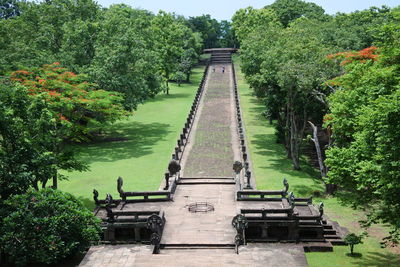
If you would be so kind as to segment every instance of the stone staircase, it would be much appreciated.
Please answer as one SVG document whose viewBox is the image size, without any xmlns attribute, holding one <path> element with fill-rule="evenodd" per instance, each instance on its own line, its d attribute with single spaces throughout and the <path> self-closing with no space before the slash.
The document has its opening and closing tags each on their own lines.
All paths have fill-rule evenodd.
<svg viewBox="0 0 400 267">
<path fill-rule="evenodd" d="M 333 222 L 329 222 L 326 219 L 322 221 L 323 227 L 323 231 L 325 240 L 333 245 L 338 246 L 344 246 L 346 245 L 342 237 L 344 237 L 347 232 L 347 230 L 340 227 L 337 223 Z"/>
<path fill-rule="evenodd" d="M 216 64 L 229 64 L 232 62 L 231 57 L 231 52 L 223 51 L 213 51 L 211 55 L 211 63 Z"/>
</svg>

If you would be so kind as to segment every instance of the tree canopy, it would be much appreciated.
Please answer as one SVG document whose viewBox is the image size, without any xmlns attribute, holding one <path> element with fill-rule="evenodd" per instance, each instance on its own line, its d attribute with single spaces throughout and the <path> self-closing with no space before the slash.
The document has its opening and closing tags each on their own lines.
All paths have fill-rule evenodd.
<svg viewBox="0 0 400 267">
<path fill-rule="evenodd" d="M 380 40 L 375 43 L 381 47 L 370 47 L 357 52 L 349 52 L 332 55 L 331 58 L 336 58 L 343 66 L 346 73 L 328 82 L 337 90 L 329 96 L 330 108 L 330 113 L 325 116 L 325 125 L 332 128 L 335 145 L 328 149 L 326 162 L 329 168 L 329 178 L 331 182 L 340 185 L 347 193 L 341 198 L 357 207 L 361 207 L 367 210 L 369 216 L 367 223 L 382 222 L 393 225 L 392 238 L 399 238 L 400 226 L 399 215 L 400 191 L 400 150 L 400 130 L 398 122 L 400 115 L 400 83 L 399 74 L 400 66 L 398 61 L 400 40 L 399 27 L 400 12 L 392 12 L 397 21 L 381 27 Z"/>
<path fill-rule="evenodd" d="M 294 169 L 299 169 L 301 152 L 306 145 L 305 140 L 308 122 L 325 128 L 325 133 L 330 141 L 326 150 L 326 159 L 323 168 L 328 169 L 327 177 L 321 177 L 328 186 L 333 184 L 339 187 L 338 196 L 343 200 L 367 211 L 368 218 L 366 225 L 378 222 L 389 223 L 392 227 L 391 238 L 399 240 L 400 224 L 397 214 L 400 201 L 399 150 L 400 130 L 396 121 L 399 117 L 399 14 L 398 7 L 392 10 L 386 7 L 368 9 L 347 14 L 339 13 L 333 16 L 326 15 L 323 9 L 315 4 L 298 1 L 279 0 L 263 9 L 248 8 L 237 11 L 233 18 L 233 29 L 240 43 L 240 54 L 241 66 L 247 80 L 257 96 L 265 103 L 266 114 L 275 122 L 277 141 L 285 145 L 288 157 L 292 159 Z"/>
</svg>

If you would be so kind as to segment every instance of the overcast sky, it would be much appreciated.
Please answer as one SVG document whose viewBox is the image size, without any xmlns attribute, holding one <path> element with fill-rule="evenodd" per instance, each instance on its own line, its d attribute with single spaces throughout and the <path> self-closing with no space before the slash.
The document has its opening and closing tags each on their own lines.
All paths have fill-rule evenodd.
<svg viewBox="0 0 400 267">
<path fill-rule="evenodd" d="M 192 16 L 198 16 L 204 14 L 209 14 L 218 20 L 230 20 L 236 10 L 250 6 L 256 8 L 260 8 L 274 2 L 274 0 L 201 0 L 97 0 L 100 5 L 107 7 L 111 4 L 120 3 L 124 3 L 136 8 L 140 8 L 152 11 L 154 13 L 158 13 L 159 10 L 174 12 L 185 17 Z M 400 5 L 400 0 L 310 0 L 306 2 L 313 2 L 321 6 L 330 14 L 334 14 L 337 12 L 344 12 L 348 13 L 357 10 L 362 10 L 374 6 L 379 6 L 385 5 L 392 7 Z"/>
</svg>

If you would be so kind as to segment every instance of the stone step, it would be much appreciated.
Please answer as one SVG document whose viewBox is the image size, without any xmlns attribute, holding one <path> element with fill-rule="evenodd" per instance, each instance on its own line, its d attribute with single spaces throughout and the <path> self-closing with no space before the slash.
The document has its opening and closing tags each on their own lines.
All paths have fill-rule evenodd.
<svg viewBox="0 0 400 267">
<path fill-rule="evenodd" d="M 220 179 L 216 178 L 204 179 L 199 179 L 193 178 L 195 179 L 181 179 L 176 183 L 179 185 L 188 185 L 207 184 L 225 184 L 234 185 L 235 183 L 236 182 L 232 179 Z"/>
<path fill-rule="evenodd" d="M 213 177 L 209 176 L 211 177 L 181 177 L 178 179 L 183 180 L 187 180 L 185 179 L 189 180 L 200 179 L 198 180 L 205 179 L 211 179 L 228 180 L 233 180 L 236 178 L 232 177 L 221 177 L 223 176 L 219 177 L 220 176 Z"/>
<path fill-rule="evenodd" d="M 333 250 L 333 245 L 329 242 L 308 242 L 310 243 L 305 243 L 303 246 L 305 252 L 332 252 Z"/>
<path fill-rule="evenodd" d="M 231 57 L 219 56 L 217 57 L 211 57 L 212 62 L 214 60 L 231 60 Z"/>
<path fill-rule="evenodd" d="M 231 56 L 231 53 L 221 52 L 217 52 L 219 53 L 212 53 L 211 56 L 221 56 L 222 55 L 227 56 Z"/>
<path fill-rule="evenodd" d="M 187 258 L 187 262 L 194 261 L 198 261 L 200 260 L 213 263 L 212 264 L 210 265 L 214 267 L 213 262 L 216 266 L 221 266 L 212 261 L 217 257 L 217 258 L 223 255 L 226 257 L 231 255 L 232 256 L 236 255 L 235 248 L 225 248 L 221 249 L 207 248 L 201 248 L 185 249 L 179 248 L 177 249 L 161 249 L 158 255 L 165 256 L 170 256 L 182 258 Z M 194 266 L 192 265 L 183 265 L 186 266 Z M 174 265 L 177 266 L 179 265 Z"/>
<path fill-rule="evenodd" d="M 328 235 L 324 234 L 324 238 L 329 239 L 341 239 L 341 237 L 335 234 L 333 235 Z"/>
<path fill-rule="evenodd" d="M 310 226 L 319 227 L 323 227 L 322 225 L 317 222 L 300 222 L 299 225 L 301 227 L 312 227 Z"/>
<path fill-rule="evenodd" d="M 326 242 L 325 239 L 311 238 L 300 238 L 300 242 L 314 243 L 316 242 L 320 243 L 321 241 L 322 243 Z"/>
<path fill-rule="evenodd" d="M 324 228 L 320 225 L 316 224 L 299 224 L 298 226 L 301 228 Z"/>
<path fill-rule="evenodd" d="M 160 249 L 166 249 L 170 250 L 174 249 L 178 250 L 199 249 L 231 249 L 235 248 L 235 244 L 160 244 Z"/>
<path fill-rule="evenodd" d="M 211 57 L 211 60 L 231 60 L 231 57 Z"/>
<path fill-rule="evenodd" d="M 336 230 L 330 229 L 324 229 L 323 231 L 324 235 L 336 235 L 337 234 Z"/>
<path fill-rule="evenodd" d="M 331 243 L 332 245 L 337 246 L 346 246 L 346 242 L 345 244 L 344 240 L 340 239 L 326 239 L 326 241 Z"/>
<path fill-rule="evenodd" d="M 219 64 L 230 64 L 231 62 L 231 60 L 212 60 L 212 63 Z"/>
<path fill-rule="evenodd" d="M 212 57 L 211 59 L 212 61 L 219 60 L 226 60 L 230 61 L 231 59 L 231 57 Z"/>
</svg>

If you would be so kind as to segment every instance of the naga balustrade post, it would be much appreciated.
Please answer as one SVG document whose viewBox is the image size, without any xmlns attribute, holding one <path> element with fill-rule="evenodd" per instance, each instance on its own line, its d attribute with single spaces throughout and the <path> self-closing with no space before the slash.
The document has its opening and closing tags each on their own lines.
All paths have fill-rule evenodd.
<svg viewBox="0 0 400 267">
<path fill-rule="evenodd" d="M 165 185 L 164 190 L 168 190 L 169 186 L 169 182 L 170 174 L 169 173 L 165 173 Z"/>
<path fill-rule="evenodd" d="M 251 171 L 247 170 L 246 173 L 247 180 L 247 184 L 245 188 L 248 189 L 252 189 L 250 182 L 251 176 Z"/>
</svg>

